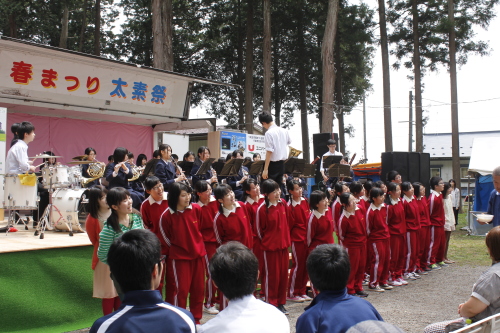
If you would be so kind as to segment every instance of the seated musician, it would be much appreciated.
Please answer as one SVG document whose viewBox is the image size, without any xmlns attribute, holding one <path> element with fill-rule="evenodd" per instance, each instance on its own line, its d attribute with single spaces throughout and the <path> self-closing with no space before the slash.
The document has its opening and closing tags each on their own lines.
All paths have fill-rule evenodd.
<svg viewBox="0 0 500 333">
<path fill-rule="evenodd" d="M 227 184 L 231 186 L 236 198 L 239 202 L 243 200 L 243 192 L 242 185 L 245 180 L 248 179 L 248 168 L 242 165 L 236 176 L 227 177 Z M 238 149 L 232 152 L 232 159 L 243 159 L 243 152 Z"/>
<path fill-rule="evenodd" d="M 199 155 L 195 158 L 193 167 L 191 171 L 192 181 L 194 185 L 200 180 L 206 180 L 210 185 L 214 184 L 218 182 L 216 175 L 212 175 L 212 173 L 209 169 L 204 175 L 196 175 L 203 162 L 210 158 L 210 152 L 209 148 L 205 146 L 200 146 L 197 153 Z"/>
<path fill-rule="evenodd" d="M 128 190 L 133 201 L 133 207 L 139 211 L 141 203 L 144 199 L 144 195 L 134 190 L 131 186 L 129 181 L 133 176 L 132 168 L 128 162 L 127 149 L 122 147 L 119 147 L 115 149 L 113 156 L 114 162 L 108 164 L 105 171 L 105 177 L 109 184 L 109 189 L 117 187 L 122 187 Z"/>
<path fill-rule="evenodd" d="M 96 157 L 96 151 L 93 147 L 89 147 L 85 149 L 85 154 L 87 157 L 87 161 L 94 162 L 98 163 L 97 162 Z M 88 172 L 89 167 L 91 167 L 91 164 L 83 164 L 82 167 L 82 177 L 89 178 L 94 178 Z M 89 182 L 85 187 L 90 188 L 96 185 L 99 185 L 99 179 L 93 180 L 95 181 Z"/>
<path fill-rule="evenodd" d="M 168 192 L 170 185 L 176 182 L 184 181 L 186 178 L 182 173 L 179 175 L 176 174 L 176 166 L 173 164 L 171 156 L 172 154 L 172 148 L 167 144 L 160 144 L 159 149 L 161 158 L 156 165 L 155 170 L 155 176 L 158 177 L 164 188 L 164 191 Z"/>
</svg>

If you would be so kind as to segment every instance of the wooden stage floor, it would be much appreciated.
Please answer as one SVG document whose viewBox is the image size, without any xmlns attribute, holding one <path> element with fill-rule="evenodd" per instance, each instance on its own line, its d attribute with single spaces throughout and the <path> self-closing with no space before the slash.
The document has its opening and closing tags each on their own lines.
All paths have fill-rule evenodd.
<svg viewBox="0 0 500 333">
<path fill-rule="evenodd" d="M 32 226 L 32 222 L 28 224 L 29 230 L 25 230 L 24 224 L 17 224 L 16 226 L 17 232 L 0 233 L 0 253 L 4 253 L 45 249 L 71 247 L 92 245 L 89 239 L 85 232 L 74 232 L 73 236 L 69 236 L 69 232 L 65 231 L 52 231 L 46 230 L 44 233 L 44 239 L 40 239 L 40 236 L 34 236 L 35 230 Z M 0 223 L 0 227 L 3 227 L 7 226 L 7 219 Z"/>
</svg>

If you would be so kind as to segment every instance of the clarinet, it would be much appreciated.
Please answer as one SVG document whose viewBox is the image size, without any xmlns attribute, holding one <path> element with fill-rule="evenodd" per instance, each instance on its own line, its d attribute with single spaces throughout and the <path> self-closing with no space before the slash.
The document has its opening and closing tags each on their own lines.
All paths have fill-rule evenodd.
<svg viewBox="0 0 500 333">
<path fill-rule="evenodd" d="M 183 175 L 185 178 L 184 172 L 177 164 L 175 161 L 176 160 L 172 157 L 171 156 L 171 161 L 173 164 L 175 168 L 175 169 L 179 171 L 180 175 Z M 192 193 L 193 189 L 191 186 L 191 185 L 187 179 L 181 181 L 179 182 L 185 185 L 189 188 Z"/>
</svg>

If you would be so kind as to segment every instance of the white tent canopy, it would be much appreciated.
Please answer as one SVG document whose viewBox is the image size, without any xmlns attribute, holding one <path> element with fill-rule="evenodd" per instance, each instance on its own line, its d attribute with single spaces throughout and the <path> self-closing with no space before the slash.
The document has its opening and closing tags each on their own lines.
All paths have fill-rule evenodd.
<svg viewBox="0 0 500 333">
<path fill-rule="evenodd" d="M 500 165 L 500 156 L 499 152 L 500 146 L 500 137 L 484 137 L 482 138 L 474 138 L 473 144 L 469 166 L 469 171 L 476 172 L 482 175 L 487 175 L 492 174 L 493 170 Z"/>
</svg>

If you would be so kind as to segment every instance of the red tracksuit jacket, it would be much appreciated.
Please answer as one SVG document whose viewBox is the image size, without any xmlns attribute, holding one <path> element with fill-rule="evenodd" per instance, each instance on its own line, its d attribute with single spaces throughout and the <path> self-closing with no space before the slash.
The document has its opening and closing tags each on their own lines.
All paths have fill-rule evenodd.
<svg viewBox="0 0 500 333">
<path fill-rule="evenodd" d="M 405 212 L 406 228 L 410 231 L 414 231 L 420 229 L 420 216 L 419 207 L 416 199 L 415 196 L 412 197 L 410 202 L 406 196 L 403 196 L 403 200 L 402 200 Z"/>
<path fill-rule="evenodd" d="M 292 198 L 288 203 L 291 212 L 290 225 L 290 237 L 292 242 L 306 242 L 307 234 L 307 224 L 310 213 L 311 215 L 309 204 L 303 197 L 300 202 L 294 206 L 292 203 Z"/>
<path fill-rule="evenodd" d="M 390 235 L 401 235 L 406 233 L 406 229 L 405 214 L 403 205 L 400 199 L 398 197 L 398 202 L 392 205 L 386 204 L 387 210 L 387 222 L 389 229 Z"/>
<path fill-rule="evenodd" d="M 387 209 L 384 203 L 379 206 L 380 207 L 375 207 L 372 203 L 366 213 L 367 233 L 369 243 L 374 243 L 378 241 L 386 240 L 390 238 L 389 228 L 387 224 Z"/>
<path fill-rule="evenodd" d="M 341 239 L 342 245 L 348 248 L 360 247 L 366 243 L 367 237 L 367 231 L 366 226 L 365 215 L 362 209 L 356 209 L 354 213 L 351 214 L 344 210 L 341 216 L 339 226 L 339 238 Z"/>
<path fill-rule="evenodd" d="M 204 242 L 213 242 L 213 243 L 217 242 L 216 235 L 215 237 L 214 229 L 213 225 L 215 216 L 217 213 L 220 205 L 218 201 L 214 199 L 214 200 L 209 202 L 207 205 L 202 205 L 199 201 L 198 204 L 201 209 L 201 213 L 200 230 Z"/>
<path fill-rule="evenodd" d="M 249 197 L 247 199 L 245 203 L 245 205 L 249 218 L 252 228 L 252 232 L 255 238 L 256 237 L 257 237 L 255 226 L 256 216 L 256 212 L 258 208 L 264 201 L 264 196 L 261 195 L 261 196 L 258 201 L 255 201 Z"/>
<path fill-rule="evenodd" d="M 276 205 L 271 205 L 267 206 L 265 201 L 258 207 L 256 214 L 256 221 L 255 228 L 258 236 L 261 241 L 261 249 L 264 251 L 275 251 L 287 248 L 291 245 L 290 241 L 289 224 L 288 225 L 289 215 L 288 207 L 283 199 L 280 199 Z"/>
<path fill-rule="evenodd" d="M 334 242 L 333 234 L 334 230 L 334 224 L 331 215 L 328 211 L 325 211 L 322 216 L 318 211 L 314 210 L 309 217 L 307 233 L 307 244 L 310 250 L 322 244 L 333 244 Z"/>
<path fill-rule="evenodd" d="M 224 244 L 230 241 L 237 241 L 251 249 L 253 245 L 253 237 L 249 217 L 245 206 L 242 202 L 238 202 L 234 212 L 230 212 L 226 217 L 227 210 L 224 210 L 224 213 L 217 212 L 213 222 L 213 228 L 218 244 Z"/>
<path fill-rule="evenodd" d="M 445 222 L 445 217 L 443 201 L 442 196 L 441 194 L 434 191 L 431 191 L 431 193 L 429 199 L 430 221 L 431 226 L 444 226 Z"/>
<path fill-rule="evenodd" d="M 198 205 L 193 203 L 182 212 L 173 212 L 170 207 L 163 214 L 160 221 L 160 232 L 162 236 L 161 240 L 162 246 L 162 251 L 164 254 L 168 253 L 170 259 L 174 259 L 191 260 L 196 259 L 206 254 L 205 248 L 200 230 L 200 225 L 201 209 Z"/>
<path fill-rule="evenodd" d="M 422 227 L 426 227 L 430 226 L 430 219 L 429 215 L 430 215 L 427 198 L 423 196 L 419 198 L 421 199 L 416 199 L 417 205 L 418 203 L 419 212 L 419 216 L 420 226 Z"/>
<path fill-rule="evenodd" d="M 158 238 L 162 238 L 159 232 L 159 224 L 161 216 L 168 207 L 168 200 L 162 200 L 160 204 L 154 202 L 151 196 L 147 198 L 149 199 L 144 200 L 141 205 L 140 210 L 142 217 L 144 225 L 147 229 L 150 229 L 153 233 L 157 235 Z"/>
</svg>

